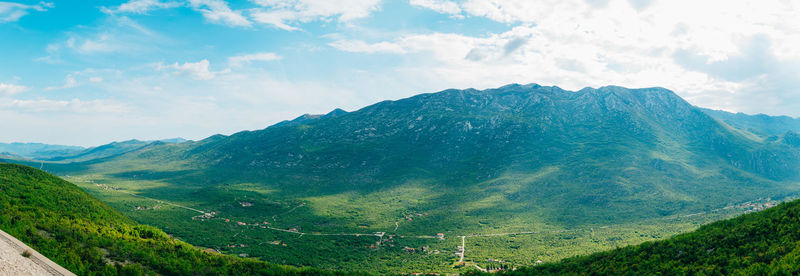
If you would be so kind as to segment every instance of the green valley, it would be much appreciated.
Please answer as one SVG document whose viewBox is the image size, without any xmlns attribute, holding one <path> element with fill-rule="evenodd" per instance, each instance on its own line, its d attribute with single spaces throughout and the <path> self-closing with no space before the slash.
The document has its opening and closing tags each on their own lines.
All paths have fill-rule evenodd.
<svg viewBox="0 0 800 276">
<path fill-rule="evenodd" d="M 670 237 L 734 215 L 761 209 L 798 196 L 800 156 L 791 131 L 782 136 L 767 136 L 721 122 L 668 90 L 659 88 L 635 89 L 608 87 L 570 91 L 532 84 L 507 86 L 486 90 L 450 90 L 372 105 L 353 112 L 335 111 L 325 115 L 308 115 L 263 129 L 181 143 L 154 143 L 117 155 L 80 162 L 28 162 L 72 182 L 139 223 L 155 226 L 182 240 L 227 254 L 260 259 L 272 263 L 340 270 L 385 273 L 435 272 L 464 272 L 482 267 L 520 267 Z"/>
</svg>

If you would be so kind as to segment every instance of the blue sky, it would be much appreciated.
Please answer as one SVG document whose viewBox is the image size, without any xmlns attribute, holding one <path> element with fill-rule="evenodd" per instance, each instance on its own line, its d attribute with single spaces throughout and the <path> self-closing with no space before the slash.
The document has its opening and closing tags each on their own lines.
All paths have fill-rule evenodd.
<svg viewBox="0 0 800 276">
<path fill-rule="evenodd" d="M 262 0 L 240 1 L 208 0 L 129 0 L 123 1 L 24 1 L 0 2 L 0 119 L 0 142 L 20 141 L 92 146 L 116 140 L 179 137 L 198 140 L 216 133 L 227 134 L 264 127 L 306 113 L 325 113 L 337 107 L 352 111 L 372 103 L 451 88 L 490 88 L 512 83 L 536 83 L 576 90 L 586 86 L 668 87 L 698 106 L 744 112 L 800 116 L 800 62 L 800 29 L 798 8 L 790 1 L 722 1 L 592 0 L 582 1 L 462 0 L 385 0 Z"/>
</svg>

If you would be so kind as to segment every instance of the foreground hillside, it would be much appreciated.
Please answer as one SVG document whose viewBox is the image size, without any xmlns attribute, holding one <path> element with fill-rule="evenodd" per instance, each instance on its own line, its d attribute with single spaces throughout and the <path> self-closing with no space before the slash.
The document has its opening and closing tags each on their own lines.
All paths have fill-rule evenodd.
<svg viewBox="0 0 800 276">
<path fill-rule="evenodd" d="M 38 170 L 25 166 L 0 163 L 0 229 L 12 235 L 67 269 L 79 275 L 129 275 L 152 274 L 177 275 L 244 275 L 323 274 L 322 271 L 295 268 L 269 264 L 263 262 L 226 256 L 215 253 L 204 252 L 188 244 L 172 238 L 157 228 L 137 224 L 106 205 L 93 198 L 72 184 Z"/>
<path fill-rule="evenodd" d="M 800 271 L 800 199 L 756 213 L 752 213 L 706 225 L 693 232 L 681 235 L 665 240 L 646 243 L 580 257 L 570 258 L 554 264 L 546 264 L 502 273 L 506 275 L 563 275 L 567 274 L 614 275 L 680 275 L 693 274 L 716 275 L 797 275 Z"/>
</svg>

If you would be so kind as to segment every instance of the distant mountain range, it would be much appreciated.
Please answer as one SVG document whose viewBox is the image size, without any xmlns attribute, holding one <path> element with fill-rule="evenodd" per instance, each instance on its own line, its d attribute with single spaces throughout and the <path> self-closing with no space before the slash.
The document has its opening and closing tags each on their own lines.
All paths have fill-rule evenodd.
<svg viewBox="0 0 800 276">
<path fill-rule="evenodd" d="M 109 144 L 88 148 L 77 146 L 54 145 L 39 143 L 0 143 L 0 154 L 4 154 L 8 157 L 36 160 L 49 161 L 83 161 L 111 156 L 132 151 L 154 142 L 173 143 L 181 143 L 190 141 L 182 138 L 167 139 L 152 141 L 131 140 L 120 142 L 113 142 Z"/>
<path fill-rule="evenodd" d="M 751 132 L 755 134 L 766 136 L 778 136 L 786 134 L 788 132 L 800 132 L 800 118 L 794 118 L 787 116 L 771 116 L 763 114 L 751 115 L 740 113 L 732 113 L 723 111 L 706 109 L 701 109 L 711 116 L 724 122 L 734 127 Z"/>
</svg>

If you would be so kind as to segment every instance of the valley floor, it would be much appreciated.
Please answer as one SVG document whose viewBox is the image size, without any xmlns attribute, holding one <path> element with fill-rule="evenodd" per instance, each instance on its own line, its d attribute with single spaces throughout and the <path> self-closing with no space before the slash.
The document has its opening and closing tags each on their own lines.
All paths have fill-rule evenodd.
<svg viewBox="0 0 800 276">
<path fill-rule="evenodd" d="M 461 223 L 447 223 L 436 217 L 438 209 L 406 209 L 389 206 L 392 202 L 408 202 L 407 194 L 415 194 L 414 190 L 367 196 L 376 202 L 359 202 L 360 198 L 323 198 L 289 199 L 272 196 L 269 191 L 256 191 L 252 186 L 226 187 L 207 194 L 200 190 L 181 193 L 171 189 L 158 192 L 163 183 L 140 180 L 129 181 L 99 176 L 74 176 L 66 178 L 140 223 L 156 226 L 180 239 L 212 251 L 244 257 L 255 257 L 272 263 L 340 270 L 386 273 L 458 273 L 476 269 L 493 270 L 533 265 L 664 238 L 691 231 L 706 223 L 774 206 L 778 201 L 766 198 L 732 204 L 726 207 L 696 213 L 675 215 L 633 222 L 614 224 L 588 223 L 573 227 L 555 226 L 542 223 L 526 223 L 518 218 L 511 217 L 488 221 L 478 215 L 472 228 Z M 319 210 L 334 212 L 320 215 Z M 388 210 L 395 208 L 394 217 Z M 494 223 L 505 220 L 505 224 Z"/>
</svg>

